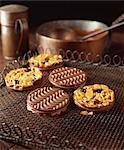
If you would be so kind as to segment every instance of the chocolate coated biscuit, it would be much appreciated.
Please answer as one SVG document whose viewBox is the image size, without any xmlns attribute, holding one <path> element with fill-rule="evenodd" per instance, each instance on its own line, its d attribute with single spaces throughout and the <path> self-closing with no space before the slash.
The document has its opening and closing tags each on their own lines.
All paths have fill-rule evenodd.
<svg viewBox="0 0 124 150">
<path fill-rule="evenodd" d="M 49 77 L 49 81 L 54 85 L 61 88 L 67 88 L 65 89 L 71 88 L 75 88 L 81 85 L 84 85 L 86 81 L 86 76 L 85 72 L 80 69 L 68 67 L 61 67 L 63 68 L 58 68 L 53 70 L 50 74 Z"/>
<path fill-rule="evenodd" d="M 40 88 L 33 91 L 28 95 L 27 100 L 27 108 L 28 110 L 33 112 L 34 113 L 43 114 L 47 114 L 52 116 L 58 114 L 59 114 L 63 111 L 65 111 L 69 103 L 69 98 L 68 94 L 61 89 L 57 88 L 47 87 L 42 87 L 44 88 Z"/>
</svg>

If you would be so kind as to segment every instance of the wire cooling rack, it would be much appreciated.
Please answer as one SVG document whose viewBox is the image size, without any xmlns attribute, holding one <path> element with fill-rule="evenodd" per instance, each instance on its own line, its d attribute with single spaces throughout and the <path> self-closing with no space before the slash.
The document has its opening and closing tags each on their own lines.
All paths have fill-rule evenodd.
<svg viewBox="0 0 124 150">
<path fill-rule="evenodd" d="M 29 148 L 38 149 L 59 150 L 102 150 L 100 149 L 107 150 L 120 150 L 124 149 L 124 114 L 123 116 L 124 110 L 124 87 L 123 89 L 124 81 L 123 76 L 124 72 L 123 63 L 124 59 L 119 56 L 115 55 L 112 59 L 109 55 L 105 55 L 103 58 L 97 55 L 95 60 L 96 61 L 92 60 L 91 54 L 83 54 L 85 53 L 78 54 L 78 52 L 72 52 L 68 50 L 66 54 L 62 54 L 62 51 L 60 51 L 63 57 L 65 62 L 65 66 L 70 66 L 79 68 L 83 69 L 86 73 L 88 77 L 87 84 L 101 83 L 109 85 L 115 92 L 116 96 L 116 101 L 114 107 L 110 111 L 103 113 L 94 113 L 93 116 L 84 116 L 80 115 L 81 109 L 74 105 L 72 97 L 71 99 L 70 97 L 71 103 L 65 113 L 59 116 L 55 117 L 43 117 L 36 114 L 32 114 L 31 112 L 27 111 L 26 104 L 26 98 L 29 91 L 20 92 L 10 91 L 6 88 L 4 81 L 4 77 L 9 70 L 27 65 L 27 60 L 33 55 L 37 55 L 36 53 L 28 52 L 28 54 L 24 55 L 23 59 L 19 58 L 16 60 L 10 63 L 1 71 L 0 78 L 0 138 L 15 143 L 26 146 Z M 51 86 L 48 79 L 49 72 L 44 72 L 45 76 L 42 83 L 42 87 L 45 86 Z M 71 96 L 73 91 L 69 91 L 69 93 Z"/>
</svg>

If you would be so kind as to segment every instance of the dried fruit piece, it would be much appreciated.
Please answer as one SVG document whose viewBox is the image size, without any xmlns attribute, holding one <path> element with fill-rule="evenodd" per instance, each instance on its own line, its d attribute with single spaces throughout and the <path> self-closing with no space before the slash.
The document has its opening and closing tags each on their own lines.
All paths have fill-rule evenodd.
<svg viewBox="0 0 124 150">
<path fill-rule="evenodd" d="M 83 89 L 82 92 L 85 93 L 86 93 L 86 89 Z"/>
<path fill-rule="evenodd" d="M 98 90 L 94 90 L 94 92 L 101 93 L 103 89 L 96 89 Z"/>
</svg>

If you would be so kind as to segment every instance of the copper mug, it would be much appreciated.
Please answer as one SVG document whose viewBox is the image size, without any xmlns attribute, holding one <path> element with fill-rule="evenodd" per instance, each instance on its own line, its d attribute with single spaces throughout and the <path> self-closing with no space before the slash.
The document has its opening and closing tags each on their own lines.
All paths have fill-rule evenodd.
<svg viewBox="0 0 124 150">
<path fill-rule="evenodd" d="M 15 4 L 13 5 L 6 5 L 1 7 L 0 10 L 0 15 L 1 31 L 2 49 L 4 58 L 8 60 L 12 60 L 17 58 L 18 56 L 22 56 L 28 49 L 28 7 L 20 5 L 15 5 Z"/>
</svg>

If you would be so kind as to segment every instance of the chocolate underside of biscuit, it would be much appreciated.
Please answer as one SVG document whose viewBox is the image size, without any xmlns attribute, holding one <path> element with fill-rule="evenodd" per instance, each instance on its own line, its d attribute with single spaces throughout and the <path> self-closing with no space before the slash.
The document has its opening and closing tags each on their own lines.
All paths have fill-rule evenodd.
<svg viewBox="0 0 124 150">
<path fill-rule="evenodd" d="M 109 105 L 100 107 L 101 108 L 94 107 L 96 108 L 86 107 L 85 105 L 81 104 L 75 100 L 74 99 L 74 103 L 81 108 L 89 111 L 96 111 L 100 112 L 109 111 L 113 106 L 115 102 L 113 99 L 113 102 L 110 102 Z"/>
<path fill-rule="evenodd" d="M 54 85 L 61 88 L 75 88 L 81 85 L 84 85 L 86 81 L 86 76 L 85 72 L 81 70 L 76 68 L 66 67 L 61 67 L 63 68 L 59 68 L 52 71 L 49 76 L 49 81 Z"/>
<path fill-rule="evenodd" d="M 28 105 L 27 106 L 27 110 L 31 111 L 33 113 L 46 116 L 47 115 L 52 116 L 59 115 L 63 112 L 65 112 L 67 108 L 69 103 L 68 102 L 67 106 L 66 106 L 63 108 L 57 109 L 59 110 L 47 111 L 41 111 L 34 109 Z"/>
<path fill-rule="evenodd" d="M 58 113 L 58 111 L 61 111 L 68 106 L 69 102 L 69 97 L 67 93 L 66 93 L 62 90 L 57 88 L 45 87 L 43 88 L 37 89 L 33 91 L 28 95 L 27 102 L 27 109 L 33 112 L 33 113 L 48 114 Z"/>
</svg>

